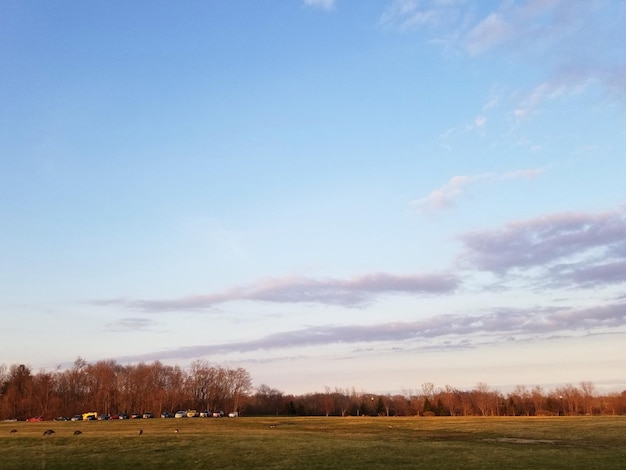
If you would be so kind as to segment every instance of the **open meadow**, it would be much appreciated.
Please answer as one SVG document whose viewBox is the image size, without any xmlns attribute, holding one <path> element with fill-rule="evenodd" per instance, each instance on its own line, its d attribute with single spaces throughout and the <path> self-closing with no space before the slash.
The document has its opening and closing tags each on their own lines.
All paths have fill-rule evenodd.
<svg viewBox="0 0 626 470">
<path fill-rule="evenodd" d="M 413 417 L 330 417 L 203 419 L 153 419 L 77 422 L 0 422 L 0 469 L 104 469 L 149 468 L 170 469 L 214 468 L 255 469 L 373 469 L 377 468 L 410 469 L 422 468 L 435 469 L 626 469 L 626 417 L 468 417 L 433 418 Z M 45 430 L 54 430 L 52 434 L 44 435 Z"/>
</svg>

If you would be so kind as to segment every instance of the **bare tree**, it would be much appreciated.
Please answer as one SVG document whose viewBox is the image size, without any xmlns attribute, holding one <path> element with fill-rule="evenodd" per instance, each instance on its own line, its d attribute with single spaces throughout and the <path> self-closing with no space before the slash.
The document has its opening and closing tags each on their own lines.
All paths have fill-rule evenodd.
<svg viewBox="0 0 626 470">
<path fill-rule="evenodd" d="M 244 397 L 252 392 L 252 379 L 249 373 L 246 369 L 240 367 L 236 369 L 227 369 L 228 391 L 228 395 L 226 399 L 230 405 L 229 410 L 239 413 L 241 412 L 243 405 Z"/>
<path fill-rule="evenodd" d="M 591 415 L 593 411 L 593 405 L 595 390 L 595 385 L 590 381 L 581 381 L 580 386 L 582 393 L 582 400 L 585 412 L 587 415 Z"/>
<path fill-rule="evenodd" d="M 543 389 L 539 386 L 534 386 L 531 392 L 531 399 L 533 404 L 534 410 L 534 415 L 538 415 L 542 414 L 544 406 L 545 400 Z"/>
<path fill-rule="evenodd" d="M 350 392 L 347 388 L 344 392 L 344 390 L 340 388 L 336 387 L 333 394 L 335 405 L 339 410 L 342 417 L 346 416 L 351 405 Z"/>
<path fill-rule="evenodd" d="M 525 385 L 517 385 L 512 392 L 508 395 L 509 399 L 509 403 L 507 409 L 508 414 L 517 415 L 525 415 L 530 416 L 531 412 L 531 393 Z"/>
<path fill-rule="evenodd" d="M 283 407 L 283 394 L 281 391 L 272 388 L 265 384 L 263 384 L 257 388 L 255 397 L 262 414 L 279 414 L 279 413 Z"/>
<path fill-rule="evenodd" d="M 170 411 L 179 410 L 185 408 L 184 403 L 187 399 L 185 386 L 186 380 L 186 375 L 182 369 L 178 366 L 164 366 L 163 375 L 164 373 L 166 394 L 164 401 L 166 410 Z"/>
<path fill-rule="evenodd" d="M 33 414 L 33 405 L 32 401 L 33 385 L 33 378 L 30 368 L 23 364 L 11 366 L 6 374 L 6 378 L 2 386 L 2 401 L 3 407 L 2 411 L 4 415 L 17 419 L 25 419 Z"/>
<path fill-rule="evenodd" d="M 558 398 L 563 413 L 573 415 L 579 414 L 582 396 L 580 390 L 571 384 L 566 384 L 565 386 L 556 388 L 555 390 L 555 394 Z"/>
<path fill-rule="evenodd" d="M 488 414 L 490 406 L 490 391 L 487 383 L 479 382 L 476 387 L 473 391 L 473 399 L 475 405 L 482 416 L 484 416 Z"/>
<path fill-rule="evenodd" d="M 419 397 L 415 391 L 411 388 L 407 388 L 402 390 L 404 396 L 407 402 L 409 410 L 408 414 L 416 416 L 418 415 L 421 408 L 421 401 Z"/>
<path fill-rule="evenodd" d="M 390 416 L 390 411 L 392 406 L 393 400 L 393 398 L 390 393 L 380 397 L 382 401 L 385 412 L 385 416 Z"/>
<path fill-rule="evenodd" d="M 325 387 L 325 391 L 323 396 L 324 412 L 325 416 L 327 416 L 327 417 L 333 412 L 334 408 L 334 403 L 330 387 L 326 386 Z"/>
<path fill-rule="evenodd" d="M 113 401 L 116 391 L 116 370 L 117 364 L 112 360 L 106 360 L 87 365 L 84 370 L 89 389 L 91 409 L 96 410 L 103 413 L 110 414 L 116 406 Z"/>
<path fill-rule="evenodd" d="M 446 384 L 442 392 L 445 404 L 451 416 L 456 416 L 456 408 L 458 400 L 458 392 L 453 386 Z"/>
<path fill-rule="evenodd" d="M 56 379 L 53 373 L 41 371 L 33 377 L 32 387 L 33 399 L 37 405 L 38 409 L 38 414 L 42 416 L 49 416 L 52 406 L 56 398 L 54 394 L 55 382 Z"/>
<path fill-rule="evenodd" d="M 193 395 L 194 408 L 208 409 L 212 408 L 211 405 L 215 405 L 216 397 L 211 395 L 215 392 L 216 374 L 216 370 L 208 364 L 207 360 L 196 360 L 191 365 L 190 374 L 188 378 Z"/>
<path fill-rule="evenodd" d="M 463 391 L 459 391 L 457 394 L 459 401 L 461 405 L 462 413 L 463 416 L 468 416 L 472 414 L 473 394 L 472 392 Z"/>
<path fill-rule="evenodd" d="M 421 384 L 421 409 L 422 413 L 433 413 L 435 388 L 434 384 L 430 382 L 426 382 Z"/>
<path fill-rule="evenodd" d="M 430 382 L 426 382 L 421 384 L 422 396 L 426 399 L 432 401 L 434 397 L 435 389 L 435 385 Z"/>
<path fill-rule="evenodd" d="M 0 386 L 2 386 L 8 379 L 8 369 L 7 365 L 3 363 L 4 364 L 0 364 Z"/>
</svg>

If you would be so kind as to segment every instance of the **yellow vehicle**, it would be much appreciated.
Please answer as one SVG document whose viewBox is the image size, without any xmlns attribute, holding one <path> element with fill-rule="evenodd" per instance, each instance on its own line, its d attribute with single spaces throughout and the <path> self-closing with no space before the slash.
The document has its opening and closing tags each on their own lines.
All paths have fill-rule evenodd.
<svg viewBox="0 0 626 470">
<path fill-rule="evenodd" d="M 195 410 L 187 410 L 187 417 L 191 418 L 196 417 L 198 416 L 198 412 Z"/>
<path fill-rule="evenodd" d="M 97 412 L 88 412 L 82 414 L 82 418 L 84 421 L 89 420 L 97 420 L 98 414 Z"/>
</svg>

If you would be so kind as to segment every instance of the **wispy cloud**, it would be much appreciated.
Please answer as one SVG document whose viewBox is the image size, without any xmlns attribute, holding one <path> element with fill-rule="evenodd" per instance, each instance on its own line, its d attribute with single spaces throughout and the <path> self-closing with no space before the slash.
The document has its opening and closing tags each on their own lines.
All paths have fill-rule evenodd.
<svg viewBox="0 0 626 470">
<path fill-rule="evenodd" d="M 515 170 L 504 174 L 489 173 L 474 175 L 466 175 L 454 176 L 450 180 L 440 187 L 432 191 L 426 196 L 416 200 L 411 201 L 410 205 L 422 211 L 429 212 L 433 212 L 448 208 L 454 205 L 459 198 L 466 192 L 469 186 L 480 181 L 494 181 L 503 179 L 522 178 L 535 178 L 541 174 L 542 170 L 536 169 Z"/>
<path fill-rule="evenodd" d="M 560 73 L 550 78 L 550 80 L 539 84 L 523 98 L 520 101 L 514 111 L 514 115 L 519 118 L 525 117 L 534 113 L 545 104 L 558 99 L 562 97 L 575 95 L 581 93 L 589 86 L 593 79 L 592 75 L 589 71 L 585 72 L 576 73 Z"/>
<path fill-rule="evenodd" d="M 116 322 L 108 324 L 107 327 L 110 331 L 119 332 L 125 332 L 134 331 L 147 330 L 151 328 L 157 324 L 154 320 L 142 318 L 123 318 Z"/>
<path fill-rule="evenodd" d="M 469 185 L 478 181 L 492 178 L 493 174 L 488 174 L 464 176 L 462 175 L 452 177 L 449 181 L 440 187 L 434 190 L 426 196 L 417 200 L 411 201 L 411 205 L 421 210 L 436 211 L 447 208 L 453 205 L 456 201 L 466 190 Z"/>
<path fill-rule="evenodd" d="M 549 78 L 534 86 L 514 110 L 516 117 L 523 117 L 536 110 L 543 101 L 560 96 L 566 96 L 585 89 L 592 82 L 600 83 L 609 95 L 624 101 L 626 97 L 625 53 L 614 45 L 626 42 L 626 29 L 622 26 L 626 15 L 626 5 L 622 2 L 598 2 L 582 0 L 543 0 L 507 1 L 477 6 L 476 2 L 427 0 L 394 0 L 381 15 L 381 24 L 404 31 L 411 30 L 430 34 L 430 42 L 442 44 L 457 51 L 463 51 L 471 57 L 479 58 L 487 54 L 503 52 L 511 59 L 520 58 L 547 70 Z"/>
<path fill-rule="evenodd" d="M 467 50 L 472 54 L 478 54 L 495 46 L 506 41 L 508 39 L 513 36 L 514 32 L 512 25 L 507 22 L 500 13 L 491 13 L 479 23 L 472 28 L 467 34 L 465 39 Z"/>
<path fill-rule="evenodd" d="M 531 178 L 535 178 L 543 174 L 543 170 L 539 169 L 524 169 L 520 170 L 516 170 L 502 174 L 500 178 L 504 179 Z"/>
<path fill-rule="evenodd" d="M 420 28 L 434 28 L 443 25 L 452 25 L 458 20 L 462 10 L 458 7 L 466 2 L 463 0 L 449 0 L 445 1 L 437 0 L 431 0 L 426 2 L 415 0 L 394 0 L 385 10 L 380 19 L 380 24 L 386 27 L 395 28 L 404 30 Z"/>
<path fill-rule="evenodd" d="M 474 56 L 486 53 L 502 45 L 506 45 L 509 52 L 535 54 L 539 48 L 544 56 L 560 55 L 561 61 L 571 57 L 586 58 L 610 55 L 611 51 L 603 50 L 601 46 L 614 46 L 616 38 L 624 35 L 620 20 L 626 12 L 625 6 L 619 2 L 596 2 L 584 0 L 538 0 L 493 2 L 479 5 L 466 0 L 392 0 L 382 13 L 380 23 L 386 26 L 403 30 L 429 31 L 437 42 L 455 46 Z M 612 18 L 614 22 L 607 22 L 607 18 Z M 581 47 L 572 48 L 573 43 Z"/>
<path fill-rule="evenodd" d="M 437 316 L 414 322 L 392 322 L 367 325 L 317 326 L 267 335 L 254 340 L 219 344 L 201 345 L 120 358 L 124 361 L 137 361 L 151 358 L 170 359 L 191 358 L 218 354 L 243 353 L 261 350 L 274 350 L 298 347 L 366 343 L 373 345 L 377 343 L 396 343 L 399 348 L 404 341 L 416 341 L 431 349 L 436 343 L 442 348 L 471 347 L 475 344 L 484 344 L 487 337 L 492 342 L 520 340 L 558 334 L 564 336 L 593 331 L 603 331 L 626 326 L 626 303 L 616 303 L 592 308 L 500 309 L 491 310 L 481 314 L 470 315 L 462 314 Z"/>
<path fill-rule="evenodd" d="M 304 0 L 304 3 L 306 6 L 319 8 L 327 10 L 332 10 L 335 6 L 335 0 Z"/>
<path fill-rule="evenodd" d="M 512 270 L 526 270 L 534 268 L 543 268 L 552 275 L 553 282 L 565 281 L 569 282 L 576 281 L 582 284 L 592 284 L 596 282 L 604 282 L 613 283 L 625 277 L 618 272 L 626 259 L 623 249 L 626 236 L 626 214 L 622 210 L 595 214 L 581 213 L 559 213 L 533 219 L 509 223 L 500 229 L 469 232 L 459 237 L 464 244 L 464 252 L 461 256 L 462 262 L 466 267 L 502 274 Z"/>
<path fill-rule="evenodd" d="M 480 115 L 475 118 L 474 123 L 473 123 L 476 128 L 480 129 L 484 128 L 487 122 L 487 118 L 484 116 Z"/>
<path fill-rule="evenodd" d="M 91 303 L 98 305 L 107 305 L 116 304 L 130 309 L 155 312 L 205 309 L 230 301 L 259 301 L 279 303 L 313 303 L 359 307 L 373 301 L 379 296 L 393 294 L 423 295 L 428 294 L 445 294 L 455 291 L 460 285 L 460 281 L 456 276 L 446 273 L 438 273 L 403 275 L 396 275 L 384 273 L 374 273 L 360 276 L 345 280 L 339 279 L 315 279 L 304 277 L 290 277 L 264 280 L 250 286 L 238 287 L 222 292 L 171 299 L 153 300 L 132 300 L 128 299 L 96 300 Z"/>
</svg>

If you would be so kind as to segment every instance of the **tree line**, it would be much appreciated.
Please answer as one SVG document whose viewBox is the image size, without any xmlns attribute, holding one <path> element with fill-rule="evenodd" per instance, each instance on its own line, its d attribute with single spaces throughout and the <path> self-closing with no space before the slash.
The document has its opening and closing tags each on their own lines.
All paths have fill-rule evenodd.
<svg viewBox="0 0 626 470">
<path fill-rule="evenodd" d="M 505 394 L 480 382 L 472 390 L 460 390 L 449 385 L 438 387 L 431 383 L 423 383 L 418 389 L 407 389 L 398 394 L 374 394 L 356 390 L 325 387 L 324 391 L 300 395 L 286 394 L 265 384 L 253 388 L 250 373 L 243 368 L 228 368 L 211 365 L 205 360 L 194 361 L 187 369 L 158 362 L 122 365 L 110 360 L 90 363 L 79 357 L 70 369 L 34 372 L 28 366 L 15 364 L 10 366 L 0 365 L 0 420 L 9 419 L 23 420 L 35 416 L 51 419 L 57 416 L 71 416 L 89 411 L 105 414 L 151 412 L 155 414 L 189 409 L 232 412 L 248 415 L 341 416 L 514 416 L 626 414 L 626 391 L 619 393 L 599 394 L 592 382 L 581 382 L 577 385 L 569 384 L 545 391 L 541 386 L 530 387 L 519 385 Z"/>
<path fill-rule="evenodd" d="M 212 366 L 206 361 L 200 360 L 193 362 L 187 371 L 177 366 L 165 365 L 158 361 L 148 364 L 122 365 L 110 360 L 88 363 L 79 357 L 70 369 L 33 373 L 27 365 L 0 366 L 0 419 L 26 419 L 35 415 L 50 419 L 59 416 L 71 416 L 89 411 L 95 411 L 103 414 L 152 412 L 158 414 L 165 411 L 193 409 L 202 410 L 223 410 L 236 411 L 241 407 L 244 400 L 252 391 L 252 382 L 249 372 L 242 368 L 234 369 Z"/>
<path fill-rule="evenodd" d="M 259 414 L 311 415 L 332 416 L 496 416 L 621 415 L 626 414 L 626 390 L 620 393 L 598 394 L 593 382 L 581 382 L 578 386 L 569 384 L 545 391 L 540 385 L 531 388 L 520 384 L 506 394 L 479 382 L 472 390 L 461 390 L 451 386 L 437 387 L 431 383 L 424 383 L 417 389 L 408 389 L 399 394 L 375 394 L 349 389 L 325 387 L 325 391 L 298 396 L 284 395 L 279 391 L 263 385 L 257 389 L 249 411 Z"/>
</svg>

